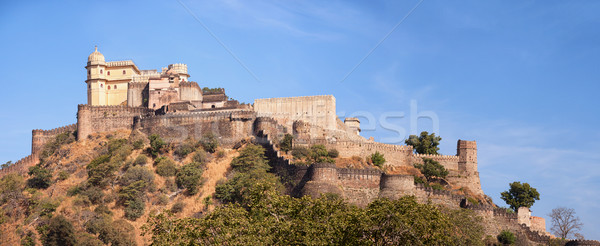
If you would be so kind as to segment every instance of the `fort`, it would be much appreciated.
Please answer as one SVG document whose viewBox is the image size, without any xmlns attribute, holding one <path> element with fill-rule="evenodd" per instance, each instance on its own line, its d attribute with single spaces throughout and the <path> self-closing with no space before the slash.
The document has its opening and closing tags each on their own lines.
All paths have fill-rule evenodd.
<svg viewBox="0 0 600 246">
<path fill-rule="evenodd" d="M 334 96 L 328 95 L 280 98 L 256 99 L 253 104 L 242 104 L 228 98 L 224 89 L 202 89 L 198 83 L 191 81 L 185 64 L 171 64 L 160 70 L 140 70 L 133 61 L 116 61 L 106 62 L 103 55 L 96 49 L 87 60 L 87 104 L 78 105 L 77 123 L 50 130 L 32 130 L 32 154 L 1 170 L 0 176 L 15 172 L 25 175 L 29 167 L 38 163 L 43 146 L 57 135 L 66 132 L 76 132 L 77 140 L 84 141 L 93 134 L 118 130 L 138 130 L 147 134 L 157 134 L 169 141 L 182 141 L 190 137 L 198 138 L 208 131 L 217 135 L 221 144 L 231 147 L 242 140 L 252 138 L 263 145 L 272 159 L 277 160 L 274 169 L 276 173 L 292 177 L 291 193 L 296 196 L 309 195 L 315 197 L 323 193 L 338 194 L 349 202 L 362 207 L 380 197 L 395 199 L 407 195 L 412 195 L 422 202 L 431 202 L 456 208 L 460 207 L 473 210 L 484 219 L 487 235 L 496 235 L 502 230 L 507 229 L 526 235 L 529 240 L 538 243 L 547 243 L 551 236 L 546 231 L 544 218 L 532 216 L 527 208 L 522 208 L 516 213 L 509 213 L 481 200 L 481 205 L 470 204 L 466 193 L 484 197 L 479 177 L 477 157 L 477 145 L 475 141 L 457 140 L 457 155 L 429 155 L 415 154 L 411 146 L 378 143 L 360 136 L 360 121 L 356 118 L 339 119 L 336 113 L 336 100 Z M 365 157 L 377 151 L 386 157 L 385 167 L 356 168 L 338 167 L 334 164 L 316 163 L 307 166 L 293 164 L 276 146 L 286 133 L 292 135 L 294 148 L 321 144 L 330 149 L 337 149 L 341 158 Z M 438 190 L 415 183 L 413 175 L 388 173 L 384 170 L 407 167 L 423 162 L 423 158 L 435 159 L 449 171 L 447 182 L 453 186 L 454 190 Z M 456 190 L 467 191 L 459 195 Z"/>
</svg>

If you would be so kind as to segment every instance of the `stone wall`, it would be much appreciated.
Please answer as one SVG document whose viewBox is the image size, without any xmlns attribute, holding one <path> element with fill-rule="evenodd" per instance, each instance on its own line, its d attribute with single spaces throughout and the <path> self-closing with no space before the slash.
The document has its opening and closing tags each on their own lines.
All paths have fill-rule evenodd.
<svg viewBox="0 0 600 246">
<path fill-rule="evenodd" d="M 180 100 L 185 101 L 193 101 L 202 100 L 202 90 L 196 82 L 180 82 L 179 85 Z"/>
<path fill-rule="evenodd" d="M 29 155 L 29 156 L 23 158 L 19 160 L 7 167 L 0 169 L 0 178 L 10 173 L 15 173 L 20 175 L 24 175 L 28 173 L 28 168 L 35 165 L 39 162 L 39 160 L 38 156 Z"/>
<path fill-rule="evenodd" d="M 149 82 L 129 82 L 128 84 L 127 99 L 127 105 L 131 107 L 137 107 L 148 106 L 147 101 L 143 101 L 148 99 L 149 88 L 148 87 Z"/>
<path fill-rule="evenodd" d="M 59 134 L 67 132 L 73 132 L 77 130 L 77 125 L 75 124 L 65 126 L 49 130 L 45 130 L 37 129 L 32 130 L 32 148 L 31 152 L 33 156 L 39 156 L 44 147 L 46 143 L 52 140 Z"/>
<path fill-rule="evenodd" d="M 299 120 L 327 129 L 336 129 L 337 124 L 337 120 L 335 98 L 329 94 L 324 96 L 316 96 L 294 97 L 280 98 L 258 99 L 254 100 L 254 109 L 257 113 L 258 116 L 271 117 L 275 119 L 284 125 L 291 129 L 293 122 Z"/>
<path fill-rule="evenodd" d="M 85 138 L 91 134 L 95 133 L 119 130 L 128 130 L 132 129 L 135 116 L 153 114 L 154 111 L 150 109 L 142 107 L 114 106 L 101 106 L 79 105 L 77 116 L 78 120 L 77 125 L 77 138 L 80 140 Z"/>
<path fill-rule="evenodd" d="M 244 110 L 223 110 L 221 111 L 191 112 L 189 113 L 158 115 L 144 116 L 136 117 L 135 127 L 148 134 L 157 134 L 169 141 L 182 141 L 191 137 L 199 140 L 205 133 L 210 132 L 216 134 L 220 143 L 229 146 L 234 144 L 242 139 L 252 136 L 255 116 L 254 111 Z"/>
</svg>

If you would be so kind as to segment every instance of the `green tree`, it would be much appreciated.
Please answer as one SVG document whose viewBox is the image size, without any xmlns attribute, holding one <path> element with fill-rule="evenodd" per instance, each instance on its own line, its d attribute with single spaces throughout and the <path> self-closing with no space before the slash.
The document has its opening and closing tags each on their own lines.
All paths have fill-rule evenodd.
<svg viewBox="0 0 600 246">
<path fill-rule="evenodd" d="M 29 168 L 29 172 L 27 173 L 31 176 L 30 177 L 27 181 L 27 186 L 33 188 L 41 189 L 45 189 L 49 187 L 51 185 L 52 181 L 52 174 L 48 169 L 44 168 L 39 164 Z"/>
<path fill-rule="evenodd" d="M 150 141 L 150 146 L 148 149 L 149 153 L 155 158 L 156 157 L 163 152 L 166 145 L 166 144 L 162 138 L 158 135 L 157 134 L 153 134 L 148 137 Z"/>
<path fill-rule="evenodd" d="M 507 230 L 503 230 L 497 237 L 497 240 L 504 245 L 511 245 L 515 243 L 516 241 L 516 237 L 512 232 Z"/>
<path fill-rule="evenodd" d="M 446 178 L 449 172 L 446 169 L 443 165 L 439 164 L 439 162 L 429 158 L 423 158 L 423 164 L 414 164 L 414 167 L 420 170 L 421 173 L 425 176 L 428 181 L 431 181 L 436 178 Z"/>
<path fill-rule="evenodd" d="M 384 155 L 377 151 L 376 152 L 370 155 L 369 157 L 372 163 L 376 166 L 382 168 L 384 164 L 386 161 L 384 157 Z"/>
<path fill-rule="evenodd" d="M 178 187 L 186 189 L 189 195 L 194 195 L 198 192 L 198 188 L 202 185 L 202 177 L 203 169 L 202 164 L 194 162 L 192 162 L 181 167 L 178 171 L 176 175 L 176 182 Z"/>
<path fill-rule="evenodd" d="M 409 139 L 405 140 L 405 144 L 413 146 L 415 153 L 422 154 L 438 154 L 439 147 L 438 146 L 442 138 L 438 136 L 435 136 L 435 133 L 430 134 L 426 131 L 422 131 L 420 136 L 412 135 L 409 136 Z"/>
<path fill-rule="evenodd" d="M 335 163 L 334 159 L 330 157 L 329 153 L 325 146 L 320 144 L 318 144 L 310 147 L 310 151 L 308 156 L 313 163 Z"/>
<path fill-rule="evenodd" d="M 290 134 L 285 134 L 283 139 L 280 141 L 279 146 L 280 144 L 280 149 L 286 153 L 287 153 L 292 149 L 293 141 L 293 136 Z"/>
<path fill-rule="evenodd" d="M 527 183 L 515 182 L 510 183 L 510 189 L 501 193 L 501 197 L 512 210 L 517 211 L 519 207 L 525 207 L 530 208 L 535 202 L 535 200 L 539 200 L 540 195 L 536 189 L 532 187 Z"/>
<path fill-rule="evenodd" d="M 170 177 L 175 176 L 176 172 L 177 172 L 177 168 L 174 161 L 171 159 L 167 157 L 162 157 L 158 159 L 157 158 L 156 166 L 156 170 L 155 170 L 157 174 L 163 177 Z"/>
<path fill-rule="evenodd" d="M 210 153 L 214 153 L 218 147 L 219 145 L 217 138 L 214 133 L 210 132 L 208 132 L 204 134 L 202 139 L 200 143 L 204 150 Z"/>
<path fill-rule="evenodd" d="M 44 239 L 43 245 L 47 246 L 68 246 L 77 245 L 73 227 L 71 223 L 62 215 L 58 215 L 51 218 L 48 227 L 48 231 Z"/>
</svg>

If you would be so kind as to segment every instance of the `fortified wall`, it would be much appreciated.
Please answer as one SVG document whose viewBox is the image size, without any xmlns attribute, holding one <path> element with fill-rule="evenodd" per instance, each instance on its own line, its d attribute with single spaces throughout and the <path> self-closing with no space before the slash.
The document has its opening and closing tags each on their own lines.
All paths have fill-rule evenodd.
<svg viewBox="0 0 600 246">
<path fill-rule="evenodd" d="M 275 119 L 281 124 L 291 129 L 294 122 L 299 120 L 310 123 L 312 125 L 332 130 L 337 128 L 336 102 L 334 97 L 330 95 L 324 95 L 322 96 L 313 96 L 295 97 L 279 98 L 257 99 L 254 102 L 254 109 L 259 117 L 270 117 Z"/>
<path fill-rule="evenodd" d="M 100 106 L 78 105 L 77 122 L 77 136 L 79 140 L 87 138 L 90 134 L 94 133 L 119 130 L 131 130 L 133 127 L 134 117 L 143 115 L 154 114 L 153 110 L 143 107 L 113 106 Z"/>
</svg>

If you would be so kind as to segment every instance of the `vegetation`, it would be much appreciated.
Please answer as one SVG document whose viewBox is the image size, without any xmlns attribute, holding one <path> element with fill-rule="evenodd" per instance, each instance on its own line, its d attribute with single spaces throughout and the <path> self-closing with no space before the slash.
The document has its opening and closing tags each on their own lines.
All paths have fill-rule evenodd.
<svg viewBox="0 0 600 246">
<path fill-rule="evenodd" d="M 45 144 L 40 154 L 40 161 L 43 163 L 49 157 L 55 153 L 62 145 L 71 143 L 75 141 L 75 136 L 73 132 L 66 132 L 59 134 L 52 140 Z"/>
<path fill-rule="evenodd" d="M 293 136 L 290 134 L 285 134 L 283 139 L 280 141 L 279 146 L 282 151 L 286 153 L 287 153 L 292 149 L 293 141 Z"/>
<path fill-rule="evenodd" d="M 571 208 L 561 207 L 556 208 L 552 209 L 551 213 L 547 215 L 550 217 L 552 225 L 551 230 L 553 234 L 560 238 L 565 239 L 571 238 L 576 236 L 577 232 L 581 230 L 583 225 L 581 222 L 579 217 L 575 215 L 575 210 Z"/>
<path fill-rule="evenodd" d="M 440 178 L 445 179 L 449 172 L 445 169 L 445 167 L 438 162 L 432 159 L 427 158 L 423 158 L 423 164 L 414 164 L 414 167 L 420 170 L 420 171 L 425 177 L 428 181 L 431 181 L 437 178 Z"/>
<path fill-rule="evenodd" d="M 186 157 L 186 156 L 194 151 L 196 147 L 196 143 L 191 139 L 187 139 L 187 140 L 178 145 L 177 149 L 175 150 L 174 154 L 181 157 L 182 158 Z"/>
<path fill-rule="evenodd" d="M 439 148 L 438 146 L 442 138 L 438 136 L 435 136 L 435 132 L 430 134 L 426 131 L 423 131 L 419 136 L 413 135 L 409 135 L 409 139 L 405 140 L 405 144 L 408 145 L 413 146 L 415 153 L 422 154 L 438 154 Z"/>
<path fill-rule="evenodd" d="M 50 221 L 48 227 L 48 231 L 44 239 L 44 246 L 72 246 L 77 245 L 73 226 L 64 216 L 60 215 L 58 216 L 54 216 Z"/>
<path fill-rule="evenodd" d="M 378 167 L 382 168 L 384 164 L 386 161 L 383 154 L 382 154 L 377 151 L 376 152 L 370 155 L 369 158 L 373 165 L 377 166 Z"/>
<path fill-rule="evenodd" d="M 51 185 L 52 181 L 52 175 L 50 171 L 48 169 L 44 168 L 39 164 L 36 165 L 31 167 L 30 166 L 28 174 L 30 175 L 30 177 L 27 181 L 27 186 L 32 188 L 41 189 L 45 189 L 49 187 Z"/>
<path fill-rule="evenodd" d="M 202 88 L 203 94 L 211 94 L 224 93 L 224 88 L 214 88 L 204 87 Z"/>
<path fill-rule="evenodd" d="M 155 158 L 160 154 L 164 152 L 166 145 L 166 144 L 162 138 L 156 134 L 153 134 L 148 137 L 150 141 L 150 147 L 148 148 L 148 152 Z"/>
<path fill-rule="evenodd" d="M 210 153 L 214 153 L 218 147 L 219 145 L 217 138 L 212 132 L 208 132 L 204 134 L 202 139 L 200 142 L 201 146 L 205 149 L 204 150 Z"/>
<path fill-rule="evenodd" d="M 170 177 L 174 176 L 177 172 L 177 168 L 174 161 L 171 159 L 167 157 L 160 157 L 162 158 L 157 158 L 156 163 L 156 173 L 161 176 L 166 177 Z"/>
<path fill-rule="evenodd" d="M 510 184 L 510 189 L 501 193 L 501 197 L 512 210 L 517 211 L 519 207 L 525 207 L 530 208 L 535 202 L 535 200 L 539 200 L 540 195 L 536 189 L 532 187 L 527 183 L 515 182 Z"/>
<path fill-rule="evenodd" d="M 512 232 L 507 230 L 503 230 L 497 237 L 498 242 L 499 242 L 504 245 L 511 245 L 515 243 L 516 241 L 516 237 Z"/>
<path fill-rule="evenodd" d="M 189 195 L 195 195 L 198 191 L 198 190 L 202 183 L 203 165 L 197 162 L 193 162 L 182 166 L 179 170 L 176 175 L 176 182 L 178 187 L 182 189 L 186 189 Z"/>
</svg>

